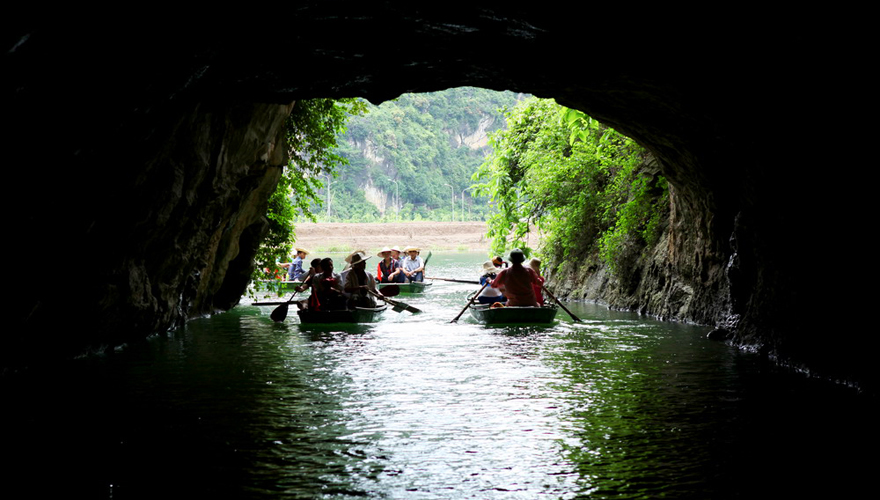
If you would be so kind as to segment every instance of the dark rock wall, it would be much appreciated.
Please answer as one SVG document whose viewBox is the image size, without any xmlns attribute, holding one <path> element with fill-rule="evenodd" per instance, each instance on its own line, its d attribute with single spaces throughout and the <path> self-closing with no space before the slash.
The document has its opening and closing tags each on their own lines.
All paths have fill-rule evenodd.
<svg viewBox="0 0 880 500">
<path fill-rule="evenodd" d="M 226 24 L 176 16 L 130 23 L 67 22 L 55 27 L 28 20 L 3 33 L 2 102 L 5 131 L 7 235 L 17 258 L 10 280 L 18 285 L 14 327 L 6 331 L 5 364 L 34 348 L 111 344 L 234 304 L 261 231 L 260 213 L 283 160 L 279 134 L 285 113 L 298 98 L 362 96 L 376 103 L 403 93 L 468 85 L 533 93 L 582 110 L 635 138 L 653 152 L 675 191 L 673 229 L 640 271 L 649 281 L 610 299 L 649 314 L 729 326 L 731 342 L 754 347 L 793 364 L 852 380 L 869 378 L 868 343 L 861 320 L 838 312 L 868 304 L 859 288 L 866 273 L 853 253 L 871 202 L 858 186 L 865 185 L 857 141 L 845 132 L 857 128 L 867 94 L 861 86 L 867 46 L 848 34 L 835 38 L 803 22 L 776 22 L 765 15 L 725 16 L 723 26 L 713 20 L 678 22 L 655 16 L 640 24 L 635 15 L 577 14 L 566 8 L 484 7 L 473 1 L 464 9 L 415 7 L 409 2 L 358 3 L 298 2 L 296 7 Z M 59 318 L 87 327 L 81 335 L 59 326 Z M 49 288 L 49 277 L 73 281 L 75 288 Z"/>
</svg>

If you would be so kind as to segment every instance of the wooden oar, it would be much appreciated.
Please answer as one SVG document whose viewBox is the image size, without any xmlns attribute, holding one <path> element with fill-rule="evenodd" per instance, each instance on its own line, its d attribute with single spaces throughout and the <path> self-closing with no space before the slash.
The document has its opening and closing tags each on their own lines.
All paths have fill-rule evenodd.
<svg viewBox="0 0 880 500">
<path fill-rule="evenodd" d="M 285 320 L 288 313 L 288 308 L 291 303 L 298 292 L 295 290 L 293 294 L 288 301 L 282 304 L 271 312 L 270 317 L 273 321 L 277 322 L 281 322 Z"/>
<path fill-rule="evenodd" d="M 465 280 L 451 279 L 435 277 L 426 277 L 425 279 L 437 280 L 453 282 L 459 283 L 474 284 L 480 284 L 480 282 L 478 281 Z"/>
<path fill-rule="evenodd" d="M 491 282 L 487 280 L 487 281 L 473 297 L 469 300 L 467 304 L 462 310 L 450 323 L 455 323 L 473 302 L 487 286 L 489 286 Z"/>
<path fill-rule="evenodd" d="M 542 285 L 542 289 L 568 314 L 571 318 L 577 322 L 581 322 L 583 321 L 568 310 L 547 288 Z"/>
<path fill-rule="evenodd" d="M 379 293 L 375 292 L 370 289 L 366 289 L 369 293 L 386 302 L 392 305 L 395 312 L 399 312 L 403 310 L 406 310 L 412 313 L 421 313 L 422 311 L 412 306 L 405 303 L 392 300 Z"/>
</svg>

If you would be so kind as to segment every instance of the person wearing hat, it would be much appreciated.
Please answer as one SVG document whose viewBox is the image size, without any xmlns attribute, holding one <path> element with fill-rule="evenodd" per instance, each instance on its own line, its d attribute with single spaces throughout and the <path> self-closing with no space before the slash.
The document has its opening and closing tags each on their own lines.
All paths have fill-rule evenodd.
<svg viewBox="0 0 880 500">
<path fill-rule="evenodd" d="M 506 301 L 501 289 L 490 286 L 485 286 L 477 297 L 477 301 L 482 304 L 502 303 Z M 483 263 L 483 269 L 480 278 L 480 285 L 484 285 L 495 279 L 497 275 L 497 269 L 492 261 L 487 261 Z"/>
<path fill-rule="evenodd" d="M 404 251 L 407 255 L 401 263 L 402 270 L 408 281 L 413 282 L 413 281 L 420 282 L 424 281 L 424 263 L 419 254 L 421 249 L 417 247 L 410 247 L 405 247 Z"/>
<path fill-rule="evenodd" d="M 491 284 L 492 288 L 499 288 L 504 287 L 504 293 L 508 298 L 507 306 L 538 306 L 534 286 L 540 284 L 537 273 L 531 268 L 523 266 L 525 259 L 524 253 L 519 249 L 515 249 L 510 252 L 509 259 L 511 264 L 510 267 L 501 270 Z"/>
<path fill-rule="evenodd" d="M 536 258 L 532 258 L 528 263 L 528 267 L 535 271 L 538 276 L 538 284 L 532 284 L 535 291 L 536 300 L 539 306 L 544 306 L 543 286 L 545 282 L 545 278 L 541 276 L 540 271 L 540 267 L 541 261 Z"/>
<path fill-rule="evenodd" d="M 288 274 L 288 279 L 291 281 L 300 281 L 306 273 L 302 266 L 303 260 L 309 253 L 306 249 L 296 247 L 296 256 L 289 267 Z"/>
<path fill-rule="evenodd" d="M 377 273 L 376 278 L 381 283 L 394 283 L 399 282 L 399 277 L 403 276 L 403 274 L 398 261 L 392 257 L 392 249 L 388 247 L 385 247 L 376 255 L 381 258 L 377 266 Z"/>
<path fill-rule="evenodd" d="M 354 251 L 344 258 L 346 264 L 343 270 L 340 274 L 341 275 L 342 283 L 344 283 L 347 276 L 351 269 L 351 262 L 353 257 L 357 254 L 361 254 L 366 255 L 366 250 L 360 249 Z M 347 299 L 351 294 L 345 293 Z"/>
<path fill-rule="evenodd" d="M 376 307 L 375 297 L 369 292 L 378 293 L 375 279 L 372 274 L 366 271 L 366 261 L 370 257 L 359 251 L 352 254 L 350 260 L 351 268 L 345 279 L 343 288 L 346 293 L 350 294 L 348 305 L 349 308 L 358 307 L 367 307 L 372 308 Z"/>
<path fill-rule="evenodd" d="M 504 267 L 504 268 L 508 267 L 508 263 L 504 261 L 503 260 L 501 256 L 495 256 L 492 261 L 491 261 L 496 268 L 499 268 Z"/>
<path fill-rule="evenodd" d="M 391 246 L 391 257 L 397 262 L 397 266 L 400 267 L 402 263 L 401 252 L 398 246 Z M 406 283 L 406 275 L 401 271 L 395 279 L 395 283 Z"/>
</svg>

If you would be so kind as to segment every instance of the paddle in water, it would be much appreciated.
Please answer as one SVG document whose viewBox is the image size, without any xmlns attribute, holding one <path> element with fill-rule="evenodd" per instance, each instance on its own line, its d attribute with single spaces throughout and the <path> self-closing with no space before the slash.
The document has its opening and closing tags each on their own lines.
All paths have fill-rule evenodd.
<svg viewBox="0 0 880 500">
<path fill-rule="evenodd" d="M 288 308 L 291 302 L 292 303 L 294 298 L 298 292 L 296 289 L 293 294 L 287 302 L 280 305 L 275 309 L 274 309 L 270 315 L 271 319 L 276 322 L 281 322 L 285 320 L 288 313 Z"/>
<path fill-rule="evenodd" d="M 571 318 L 577 322 L 582 322 L 582 320 L 569 311 L 547 288 L 542 285 L 542 289 L 564 310 Z"/>
<path fill-rule="evenodd" d="M 402 311 L 402 310 L 406 310 L 412 313 L 421 313 L 422 311 L 408 304 L 401 302 L 395 301 L 390 299 L 385 295 L 376 292 L 370 289 L 366 290 L 371 294 L 393 306 L 393 310 L 398 313 Z M 384 288 L 391 288 L 389 287 L 384 287 L 380 291 L 384 292 Z M 399 293 L 399 287 L 398 290 Z"/>
<path fill-rule="evenodd" d="M 466 305 L 462 310 L 454 319 L 449 322 L 451 323 L 456 323 L 461 316 L 467 309 L 486 287 L 492 283 L 490 281 L 486 281 L 486 282 L 480 289 L 477 293 L 473 295 Z"/>
<path fill-rule="evenodd" d="M 468 280 L 453 279 L 434 277 L 427 277 L 424 279 L 437 280 L 460 283 L 475 284 L 480 284 L 480 281 Z"/>
</svg>

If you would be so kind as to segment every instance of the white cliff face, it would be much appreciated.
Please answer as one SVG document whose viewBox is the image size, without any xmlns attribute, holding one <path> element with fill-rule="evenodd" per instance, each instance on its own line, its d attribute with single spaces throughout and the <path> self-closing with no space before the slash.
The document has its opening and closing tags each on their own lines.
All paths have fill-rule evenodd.
<svg viewBox="0 0 880 500">
<path fill-rule="evenodd" d="M 480 119 L 475 130 L 457 130 L 449 129 L 445 131 L 449 134 L 451 144 L 456 148 L 466 147 L 472 150 L 477 150 L 488 147 L 489 143 L 488 136 L 488 131 L 496 123 L 496 117 L 488 115 Z M 375 168 L 390 172 L 395 170 L 395 166 L 385 157 L 381 154 L 379 145 L 369 137 L 363 140 L 359 140 L 352 143 L 361 153 L 364 158 Z M 393 193 L 385 192 L 382 188 L 375 185 L 371 176 L 361 180 L 360 186 L 363 190 L 365 198 L 383 214 L 389 209 L 393 209 Z"/>
<path fill-rule="evenodd" d="M 372 204 L 384 215 L 388 204 L 388 199 L 389 195 L 375 186 L 373 183 L 372 179 L 367 179 L 367 183 L 363 186 L 365 199 Z"/>
<path fill-rule="evenodd" d="M 491 116 L 484 116 L 479 122 L 476 130 L 469 134 L 459 133 L 453 135 L 454 143 L 456 147 L 466 147 L 475 150 L 488 146 L 488 130 L 495 122 L 495 117 Z"/>
</svg>

